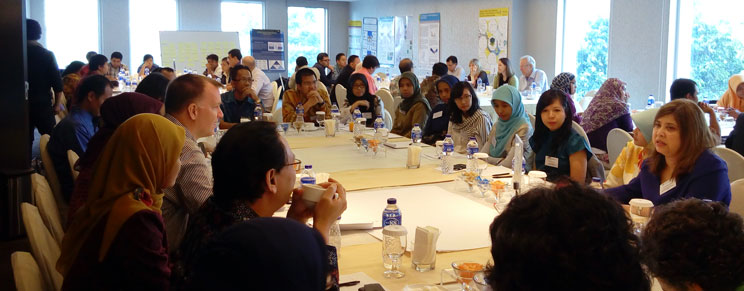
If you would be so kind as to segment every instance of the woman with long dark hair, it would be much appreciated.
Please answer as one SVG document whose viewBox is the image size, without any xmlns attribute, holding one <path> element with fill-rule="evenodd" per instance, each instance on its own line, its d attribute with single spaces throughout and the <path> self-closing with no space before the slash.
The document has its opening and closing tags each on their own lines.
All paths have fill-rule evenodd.
<svg viewBox="0 0 744 291">
<path fill-rule="evenodd" d="M 507 84 L 519 88 L 518 83 L 518 79 L 515 75 L 508 58 L 500 58 L 499 60 L 497 69 L 498 71 L 496 78 L 493 83 L 495 89 L 505 84 Z"/>
<path fill-rule="evenodd" d="M 449 100 L 448 105 L 451 115 L 447 133 L 451 135 L 454 142 L 456 152 L 461 153 L 466 153 L 467 149 L 467 143 L 471 137 L 475 137 L 479 145 L 485 145 L 487 136 L 491 129 L 491 120 L 489 115 L 480 108 L 477 96 L 473 88 L 468 81 L 463 82 L 459 82 L 453 87 L 452 96 Z"/>
</svg>

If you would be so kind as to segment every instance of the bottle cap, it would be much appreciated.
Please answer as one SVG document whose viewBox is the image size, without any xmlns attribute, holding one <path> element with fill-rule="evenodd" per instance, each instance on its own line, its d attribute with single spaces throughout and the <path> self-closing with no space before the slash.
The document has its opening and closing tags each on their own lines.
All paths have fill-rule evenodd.
<svg viewBox="0 0 744 291">
<path fill-rule="evenodd" d="M 395 204 L 397 203 L 397 199 L 395 198 L 388 198 L 387 201 L 388 204 Z"/>
<path fill-rule="evenodd" d="M 592 182 L 600 182 L 602 181 L 601 178 L 597 177 L 592 177 Z"/>
<path fill-rule="evenodd" d="M 447 138 L 451 138 L 451 135 L 450 134 L 446 134 L 445 137 Z"/>
<path fill-rule="evenodd" d="M 305 165 L 304 168 L 307 169 L 312 169 L 312 165 Z"/>
<path fill-rule="evenodd" d="M 476 140 L 476 138 L 474 137 L 470 137 L 469 140 Z"/>
<path fill-rule="evenodd" d="M 420 126 L 419 123 L 415 123 L 414 126 L 415 127 L 419 127 Z"/>
</svg>

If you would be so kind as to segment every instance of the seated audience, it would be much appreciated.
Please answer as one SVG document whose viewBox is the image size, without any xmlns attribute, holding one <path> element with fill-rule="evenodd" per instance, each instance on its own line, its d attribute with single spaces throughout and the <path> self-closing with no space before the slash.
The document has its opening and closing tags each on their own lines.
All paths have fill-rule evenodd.
<svg viewBox="0 0 744 291">
<path fill-rule="evenodd" d="M 480 80 L 484 87 L 489 85 L 488 76 L 486 72 L 482 70 L 478 59 L 472 59 L 469 63 L 470 72 L 467 76 L 467 81 L 476 89 L 478 85 L 477 80 Z"/>
<path fill-rule="evenodd" d="M 76 164 L 79 174 L 74 184 L 74 189 L 71 195 L 68 214 L 68 222 L 71 222 L 76 211 L 86 203 L 90 186 L 93 179 L 93 168 L 103 149 L 117 128 L 124 122 L 131 117 L 141 113 L 149 113 L 163 115 L 165 112 L 163 103 L 148 96 L 138 93 L 127 92 L 108 99 L 102 104 L 100 109 L 101 123 L 100 127 L 90 140 L 87 147 L 87 151 L 82 155 Z"/>
<path fill-rule="evenodd" d="M 524 108 L 520 94 L 516 87 L 507 84 L 496 89 L 492 95 L 492 105 L 498 117 L 498 118 L 480 151 L 489 154 L 488 162 L 492 164 L 511 168 L 513 158 L 515 154 L 513 148 L 514 138 L 520 138 L 523 143 L 523 150 L 522 154 L 526 160 L 531 152 L 529 140 L 533 133 L 533 129 L 529 118 Z"/>
<path fill-rule="evenodd" d="M 93 75 L 82 80 L 76 92 L 75 103 L 70 109 L 69 115 L 59 122 L 54 128 L 51 134 L 47 149 L 54 165 L 48 165 L 54 168 L 58 177 L 64 200 L 68 202 L 74 187 L 74 182 L 67 156 L 67 151 L 71 150 L 79 156 L 83 156 L 87 149 L 88 142 L 98 129 L 97 119 L 100 115 L 100 108 L 107 98 L 112 97 L 112 88 L 108 79 L 101 75 Z"/>
<path fill-rule="evenodd" d="M 443 101 L 438 98 L 437 89 L 436 85 L 438 80 L 444 76 L 448 75 L 447 72 L 447 65 L 441 62 L 433 65 L 432 70 L 432 74 L 424 79 L 421 84 L 421 91 L 425 98 L 426 98 L 430 105 L 435 106 L 443 102 Z"/>
<path fill-rule="evenodd" d="M 728 83 L 729 87 L 725 93 L 721 96 L 717 103 L 718 106 L 724 107 L 728 108 L 729 115 L 736 117 L 738 117 L 743 110 L 744 112 L 744 74 L 738 74 L 731 76 Z"/>
<path fill-rule="evenodd" d="M 467 153 L 467 143 L 471 137 L 475 137 L 479 146 L 486 144 L 486 139 L 491 129 L 491 117 L 481 109 L 479 103 L 478 98 L 473 88 L 468 82 L 458 82 L 452 89 L 452 95 L 448 103 L 449 110 L 451 115 L 447 133 L 450 134 L 454 142 L 454 148 L 455 152 L 464 154 Z"/>
<path fill-rule="evenodd" d="M 362 113 L 362 117 L 366 119 L 366 125 L 369 127 L 373 126 L 375 118 L 378 116 L 382 116 L 382 107 L 378 97 L 369 93 L 367 80 L 363 74 L 355 74 L 350 77 L 349 83 L 352 85 L 347 91 L 346 100 L 346 104 L 343 105 L 344 116 L 351 116 L 355 109 L 359 109 Z"/>
<path fill-rule="evenodd" d="M 251 56 L 247 56 L 242 59 L 242 64 L 250 69 L 253 82 L 251 87 L 253 94 L 257 95 L 263 110 L 265 112 L 269 113 L 273 109 L 274 101 L 273 91 L 270 79 L 268 77 L 261 68 L 257 67 L 255 59 Z"/>
<path fill-rule="evenodd" d="M 296 58 L 295 64 L 296 64 L 295 68 L 295 72 L 304 67 L 308 66 L 308 62 L 306 58 L 303 56 L 298 56 L 300 57 Z"/>
<path fill-rule="evenodd" d="M 343 86 L 348 90 L 350 86 L 348 81 L 352 73 L 356 70 L 356 66 L 361 63 L 361 59 L 356 55 L 351 55 L 348 59 L 348 63 L 342 70 L 336 80 L 336 84 L 339 84 Z"/>
<path fill-rule="evenodd" d="M 224 85 L 227 84 L 228 79 L 229 75 L 229 69 L 230 67 L 229 62 L 227 57 L 223 57 L 220 63 L 220 67 L 222 72 L 219 82 Z"/>
<path fill-rule="evenodd" d="M 427 144 L 434 145 L 436 142 L 444 139 L 448 129 L 451 115 L 448 103 L 451 97 L 451 93 L 454 86 L 459 82 L 456 77 L 449 75 L 445 75 L 436 81 L 436 86 L 435 86 L 438 97 L 442 102 L 433 107 L 427 119 L 426 125 L 423 128 L 423 135 L 422 142 Z"/>
<path fill-rule="evenodd" d="M 607 151 L 607 136 L 610 130 L 615 128 L 619 128 L 627 132 L 633 131 L 633 127 L 629 109 L 627 102 L 629 96 L 626 90 L 626 83 L 616 78 L 610 78 L 604 82 L 596 94 L 583 114 L 583 118 L 580 124 L 587 134 L 591 146 L 600 150 Z"/>
<path fill-rule="evenodd" d="M 366 55 L 362 62 L 362 68 L 356 70 L 352 75 L 357 73 L 362 74 L 366 77 L 368 82 L 369 88 L 369 93 L 374 95 L 378 89 L 374 80 L 372 77 L 376 69 L 380 67 L 379 61 L 376 56 L 370 55 Z"/>
<path fill-rule="evenodd" d="M 98 54 L 90 58 L 88 66 L 89 70 L 85 77 L 93 75 L 99 75 L 104 76 L 109 72 L 108 58 L 103 55 Z"/>
<path fill-rule="evenodd" d="M 603 185 L 608 188 L 615 187 L 627 184 L 639 174 L 643 162 L 650 154 L 653 149 L 652 136 L 653 138 L 653 127 L 654 119 L 659 109 L 649 109 L 633 114 L 631 117 L 636 127 L 633 132 L 633 140 L 629 141 L 623 149 L 611 169 Z"/>
<path fill-rule="evenodd" d="M 534 152 L 534 168 L 531 161 L 526 164 L 528 168 L 546 172 L 548 180 L 552 181 L 562 176 L 567 176 L 577 183 L 583 183 L 587 180 L 588 162 L 593 155 L 586 139 L 573 129 L 571 117 L 573 113 L 568 103 L 568 95 L 558 90 L 548 90 L 542 94 L 538 101 L 536 111 L 535 132 L 529 140 L 530 147 Z"/>
<path fill-rule="evenodd" d="M 402 73 L 399 85 L 402 101 L 398 106 L 395 113 L 394 124 L 391 132 L 406 137 L 410 137 L 411 131 L 415 124 L 419 124 L 422 129 L 426 127 L 427 118 L 431 110 L 429 103 L 421 94 L 419 83 L 416 75 L 411 72 Z"/>
<path fill-rule="evenodd" d="M 576 93 L 576 82 L 575 75 L 567 72 L 563 72 L 554 78 L 551 84 L 550 89 L 554 89 L 562 91 L 568 95 L 569 101 L 569 105 L 574 113 L 572 120 L 578 123 L 581 123 L 582 119 L 581 115 L 578 114 L 576 110 L 575 102 L 571 96 Z"/>
<path fill-rule="evenodd" d="M 694 80 L 680 78 L 674 81 L 670 87 L 670 94 L 671 100 L 682 99 L 688 99 L 698 104 L 703 112 L 709 114 L 709 119 L 710 129 L 715 136 L 720 139 L 721 133 L 716 112 L 705 102 L 700 102 L 697 95 L 698 93 L 697 84 Z"/>
<path fill-rule="evenodd" d="M 140 83 L 134 91 L 148 96 L 159 101 L 163 102 L 165 98 L 168 86 L 171 80 L 170 81 L 167 77 L 160 73 L 152 73 L 144 78 Z"/>
<path fill-rule="evenodd" d="M 545 72 L 541 70 L 536 68 L 536 63 L 534 58 L 530 55 L 526 55 L 520 58 L 520 68 L 522 75 L 519 79 L 518 83 L 520 92 L 524 94 L 530 91 L 532 87 L 532 83 L 534 82 L 538 90 L 537 94 L 541 94 L 548 89 L 548 83 L 547 78 Z"/>
<path fill-rule="evenodd" d="M 173 81 L 176 77 L 176 73 L 175 73 L 174 69 L 173 69 L 169 67 L 159 67 L 152 70 L 151 73 L 159 73 L 166 77 L 169 81 Z"/>
<path fill-rule="evenodd" d="M 506 84 L 510 85 L 516 88 L 519 88 L 518 80 L 511 66 L 509 58 L 500 58 L 497 64 L 497 70 L 498 70 L 496 78 L 494 81 L 494 88 L 497 88 Z"/>
<path fill-rule="evenodd" d="M 465 81 L 466 76 L 467 74 L 465 70 L 461 67 L 458 64 L 458 60 L 456 56 L 449 56 L 446 60 L 446 64 L 448 68 L 448 70 L 447 74 L 455 76 L 458 80 L 459 81 Z"/>
<path fill-rule="evenodd" d="M 82 78 L 79 74 L 75 73 L 70 73 L 63 76 L 62 79 L 63 88 L 62 92 L 63 92 L 66 99 L 64 104 L 65 112 L 69 108 L 74 104 L 74 100 L 75 92 Z"/>
<path fill-rule="evenodd" d="M 342 53 L 338 53 L 335 58 L 336 61 L 332 73 L 331 77 L 335 85 L 337 79 L 341 72 L 347 65 L 347 58 L 346 54 Z"/>
<path fill-rule="evenodd" d="M 214 153 L 212 159 L 214 182 L 214 193 L 191 219 L 188 229 L 180 248 L 180 261 L 176 261 L 177 275 L 181 272 L 183 276 L 174 276 L 174 281 L 183 278 L 188 281 L 197 265 L 197 259 L 200 253 L 208 243 L 230 226 L 259 217 L 271 217 L 278 210 L 286 205 L 291 198 L 292 202 L 287 212 L 287 218 L 292 219 L 304 224 L 309 218 L 313 217 L 313 227 L 318 231 L 327 245 L 330 227 L 346 209 L 346 194 L 343 187 L 331 179 L 329 183 L 319 184 L 327 190 L 312 209 L 302 202 L 302 189 L 294 189 L 296 170 L 300 165 L 285 139 L 278 134 L 275 123 L 259 121 L 240 124 L 232 128 L 223 136 Z M 336 248 L 328 245 L 329 259 L 334 267 L 330 274 L 335 285 L 338 281 L 337 254 Z"/>
<path fill-rule="evenodd" d="M 140 114 L 124 122 L 114 133 L 98 157 L 106 163 L 96 163 L 86 205 L 76 213 L 61 244 L 61 254 L 56 267 L 64 277 L 62 290 L 168 290 L 171 271 L 168 262 L 168 249 L 160 207 L 163 199 L 162 189 L 173 185 L 180 166 L 178 157 L 184 141 L 184 130 L 160 116 L 153 114 Z"/>
<path fill-rule="evenodd" d="M 652 217 L 646 226 L 641 237 L 642 241 L 640 249 L 642 261 L 652 275 L 656 277 L 663 290 L 675 291 L 680 290 L 742 290 L 744 286 L 744 225 L 740 216 L 727 210 L 726 205 L 694 199 L 676 201 L 654 210 Z"/>
<path fill-rule="evenodd" d="M 726 163 L 709 149 L 715 146 L 714 138 L 708 129 L 702 113 L 695 102 L 684 99 L 678 99 L 664 105 L 655 116 L 652 141 L 654 148 L 641 166 L 641 170 L 637 177 L 631 180 L 629 184 L 606 190 L 608 194 L 620 202 L 626 204 L 633 198 L 643 198 L 651 201 L 658 206 L 678 199 L 692 197 L 722 202 L 728 205 L 731 199 L 731 194 Z"/>
<path fill-rule="evenodd" d="M 333 68 L 330 64 L 330 59 L 327 53 L 323 52 L 317 55 L 317 62 L 312 66 L 319 71 L 320 75 L 319 81 L 325 85 L 327 89 L 330 89 L 333 83 L 332 76 L 333 72 Z M 330 70 L 330 73 L 326 73 L 326 69 Z"/>
<path fill-rule="evenodd" d="M 240 64 L 242 60 L 242 53 L 239 49 L 235 48 L 228 51 L 228 63 L 230 68 Z"/>
<path fill-rule="evenodd" d="M 206 58 L 207 62 L 205 65 L 205 69 L 203 73 L 202 74 L 207 77 L 214 79 L 220 79 L 222 76 L 222 70 L 219 64 L 219 57 L 215 54 L 209 54 Z"/>
<path fill-rule="evenodd" d="M 496 217 L 490 227 L 492 264 L 486 270 L 486 281 L 493 290 L 609 290 L 625 291 L 632 290 L 645 291 L 650 290 L 650 280 L 639 262 L 639 239 L 633 234 L 630 220 L 621 206 L 591 189 L 572 184 L 554 189 L 546 188 L 537 188 L 513 198 L 503 213 Z"/>
<path fill-rule="evenodd" d="M 212 195 L 212 180 L 209 163 L 197 143 L 197 139 L 213 135 L 219 119 L 224 118 L 220 108 L 221 100 L 219 92 L 220 84 L 214 80 L 200 75 L 192 74 L 185 74 L 174 80 L 168 88 L 165 101 L 166 118 L 175 124 L 185 129 L 185 139 L 180 157 L 181 166 L 175 185 L 164 190 L 165 195 L 163 200 L 162 213 L 165 223 L 169 249 L 174 252 L 178 247 L 188 224 L 188 216 L 193 216 L 208 197 Z"/>
<path fill-rule="evenodd" d="M 202 250 L 196 260 L 192 278 L 184 290 L 241 290 L 248 286 L 255 290 L 308 290 L 317 291 L 326 289 L 326 275 L 331 267 L 328 263 L 328 252 L 322 237 L 317 231 L 292 220 L 272 217 L 250 219 L 246 222 L 238 223 L 219 234 Z"/>
<path fill-rule="evenodd" d="M 89 72 L 89 66 L 90 65 L 86 64 L 81 68 L 80 72 L 81 76 L 87 76 Z M 90 51 L 86 53 L 86 59 L 89 63 L 93 56 L 97 55 L 98 53 L 94 51 Z"/>
<path fill-rule="evenodd" d="M 117 81 L 118 79 L 119 72 L 128 72 L 128 67 L 122 63 L 123 57 L 121 52 L 116 51 L 111 54 L 110 58 L 109 69 L 105 75 L 109 80 L 113 81 Z"/>
<path fill-rule="evenodd" d="M 294 122 L 296 118 L 296 108 L 301 103 L 304 111 L 304 118 L 305 122 L 314 122 L 317 116 L 315 112 L 322 111 L 326 112 L 326 116 L 330 116 L 330 110 L 331 106 L 329 97 L 326 91 L 320 90 L 318 88 L 316 75 L 314 71 L 308 68 L 303 68 L 296 72 L 293 76 L 297 85 L 296 88 L 285 91 L 283 96 L 282 113 L 284 122 Z"/>
<path fill-rule="evenodd" d="M 733 129 L 730 133 L 725 142 L 725 146 L 730 149 L 737 151 L 740 154 L 744 156 L 744 118 L 741 118 L 742 114 L 740 114 L 736 121 L 735 125 Z"/>
<path fill-rule="evenodd" d="M 141 77 L 145 77 L 145 69 L 148 69 L 150 73 L 152 73 L 154 69 L 159 68 L 159 66 L 158 65 L 153 63 L 153 56 L 149 54 L 146 54 L 143 58 L 143 64 L 140 65 L 137 69 L 138 75 Z"/>
<path fill-rule="evenodd" d="M 399 63 L 398 67 L 401 74 L 407 72 L 412 72 L 414 67 L 413 61 L 409 58 L 403 58 Z M 398 85 L 401 75 L 399 75 L 393 78 L 390 83 L 390 92 L 393 97 L 399 97 L 400 93 Z"/>
<path fill-rule="evenodd" d="M 223 129 L 227 129 L 241 122 L 241 118 L 254 119 L 254 111 L 256 106 L 260 106 L 260 100 L 253 90 L 252 85 L 253 81 L 251 71 L 248 67 L 241 65 L 236 65 L 230 69 L 230 82 L 232 90 L 221 94 L 222 104 L 219 106 L 223 113 L 223 117 L 220 121 L 219 127 Z"/>
<path fill-rule="evenodd" d="M 86 64 L 80 61 L 72 61 L 65 69 L 62 73 L 61 75 L 62 77 L 66 76 L 70 74 L 76 74 L 80 76 L 81 76 L 81 72 L 80 72 L 83 66 Z"/>
</svg>

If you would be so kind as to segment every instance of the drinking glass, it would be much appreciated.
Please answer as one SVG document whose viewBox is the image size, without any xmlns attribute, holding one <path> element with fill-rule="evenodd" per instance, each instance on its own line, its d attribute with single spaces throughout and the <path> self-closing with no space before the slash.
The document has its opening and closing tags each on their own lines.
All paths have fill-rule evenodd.
<svg viewBox="0 0 744 291">
<path fill-rule="evenodd" d="M 316 122 L 318 123 L 319 127 L 324 127 L 324 122 L 326 118 L 325 117 L 325 112 L 323 111 L 319 111 L 317 112 L 316 113 Z"/>
<path fill-rule="evenodd" d="M 300 119 L 298 119 L 293 123 L 293 127 L 297 130 L 298 135 L 300 135 L 302 129 L 304 125 L 304 120 Z"/>
<path fill-rule="evenodd" d="M 284 133 L 286 135 L 289 128 L 289 123 L 281 123 L 280 126 Z"/>
<path fill-rule="evenodd" d="M 451 262 L 452 269 L 448 269 L 442 270 L 440 277 L 441 284 L 444 282 L 443 275 L 446 274 L 456 280 L 460 284 L 461 290 L 477 290 L 471 284 L 476 276 L 480 276 L 484 273 L 485 269 L 485 265 L 473 261 L 463 260 Z"/>
<path fill-rule="evenodd" d="M 383 265 L 386 269 L 383 274 L 387 278 L 401 278 L 405 276 L 405 273 L 400 270 L 402 256 L 406 250 L 407 242 L 407 230 L 402 225 L 388 225 L 383 228 L 383 240 L 382 249 Z"/>
</svg>

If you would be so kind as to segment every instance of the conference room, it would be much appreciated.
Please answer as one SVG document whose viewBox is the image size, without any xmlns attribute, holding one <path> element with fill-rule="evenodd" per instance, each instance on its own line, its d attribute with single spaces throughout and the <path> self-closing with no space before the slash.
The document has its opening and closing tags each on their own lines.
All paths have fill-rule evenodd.
<svg viewBox="0 0 744 291">
<path fill-rule="evenodd" d="M 0 266 L 0 289 L 37 290 L 120 289 L 247 290 L 575 290 L 737 290 L 744 287 L 744 127 L 738 119 L 744 110 L 744 28 L 739 1 L 667 0 L 464 0 L 326 0 L 126 0 L 3 0 L 4 54 L 10 70 L 2 71 L 1 128 L 7 145 L 0 155 L 3 188 L 0 253 L 7 258 Z"/>
</svg>

